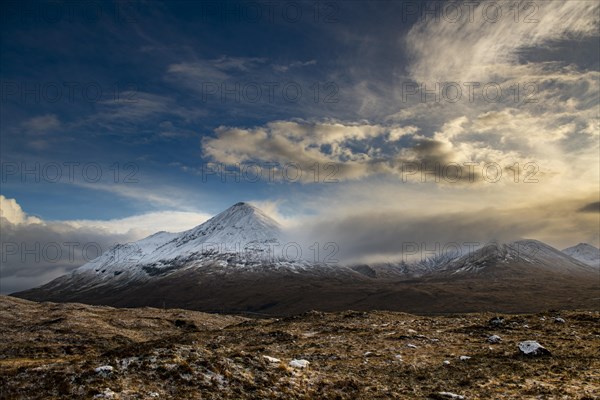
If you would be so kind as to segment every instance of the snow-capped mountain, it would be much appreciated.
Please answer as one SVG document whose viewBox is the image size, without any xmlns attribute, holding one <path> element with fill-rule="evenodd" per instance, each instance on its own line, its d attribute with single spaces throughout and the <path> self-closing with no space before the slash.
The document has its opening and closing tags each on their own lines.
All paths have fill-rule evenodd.
<svg viewBox="0 0 600 400">
<path fill-rule="evenodd" d="M 519 270 L 521 274 L 546 272 L 550 273 L 578 275 L 592 272 L 589 266 L 577 261 L 560 251 L 540 241 L 530 240 L 520 240 L 508 243 L 491 243 L 459 258 L 448 262 L 440 268 L 440 272 L 449 273 L 454 275 L 479 274 L 501 275 L 509 273 L 513 274 Z"/>
<path fill-rule="evenodd" d="M 586 264 L 600 269 L 600 249 L 586 243 L 579 243 L 578 245 L 567 248 L 561 251 L 564 253 Z"/>
<path fill-rule="evenodd" d="M 489 244 L 466 255 L 446 254 L 420 261 L 367 265 L 339 265 L 284 258 L 279 246 L 285 243 L 285 237 L 278 223 L 255 207 L 245 203 L 238 203 L 198 226 L 180 233 L 159 232 L 134 243 L 118 245 L 71 273 L 60 277 L 43 286 L 12 295 L 27 299 L 41 301 L 70 301 L 128 307 L 143 306 L 186 308 L 207 311 L 254 312 L 284 315 L 311 310 L 380 309 L 421 312 L 447 312 L 493 310 L 530 311 L 550 308 L 584 308 L 596 302 L 598 270 L 587 265 L 539 241 L 524 240 L 503 244 Z"/>
<path fill-rule="evenodd" d="M 274 249 L 281 239 L 281 230 L 279 224 L 256 207 L 246 203 L 238 203 L 198 226 L 180 233 L 159 232 L 136 242 L 116 246 L 78 269 L 73 273 L 78 274 L 93 272 L 100 277 L 104 276 L 109 279 L 122 274 L 139 278 L 165 272 L 178 266 L 230 254 L 255 260 L 275 258 Z"/>
<path fill-rule="evenodd" d="M 56 301 L 77 301 L 107 304 L 153 304 L 157 293 L 166 288 L 169 292 L 166 297 L 198 297 L 197 290 L 204 283 L 215 280 L 219 283 L 209 285 L 213 289 L 224 283 L 223 276 L 233 277 L 234 285 L 242 285 L 265 276 L 274 276 L 278 279 L 284 276 L 303 275 L 303 279 L 319 280 L 326 276 L 331 279 L 340 278 L 359 281 L 364 278 L 361 274 L 345 267 L 309 261 L 295 257 L 284 257 L 281 245 L 285 245 L 281 227 L 277 222 L 257 208 L 247 203 L 237 203 L 199 226 L 180 233 L 159 232 L 136 242 L 116 245 L 97 258 L 83 265 L 70 274 L 62 276 L 42 286 L 16 294 L 25 298 Z M 189 291 L 181 291 L 181 286 L 194 285 Z"/>
</svg>

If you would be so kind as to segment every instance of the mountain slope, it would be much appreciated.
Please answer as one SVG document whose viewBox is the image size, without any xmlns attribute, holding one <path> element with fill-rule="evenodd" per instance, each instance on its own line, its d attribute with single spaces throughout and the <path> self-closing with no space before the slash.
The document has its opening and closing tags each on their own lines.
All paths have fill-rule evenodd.
<svg viewBox="0 0 600 400">
<path fill-rule="evenodd" d="M 586 243 L 579 243 L 578 245 L 567 248 L 561 251 L 566 254 L 575 259 L 593 267 L 600 268 L 600 249 Z"/>
<path fill-rule="evenodd" d="M 235 255 L 237 260 L 250 259 L 254 262 L 273 259 L 273 249 L 282 233 L 278 223 L 256 208 L 246 203 L 238 203 L 198 226 L 180 233 L 159 232 L 136 242 L 116 245 L 100 256 L 77 269 L 69 276 L 61 277 L 43 287 L 47 289 L 59 289 L 69 282 L 80 291 L 98 286 L 118 287 L 164 275 L 179 269 L 223 258 L 225 254 Z"/>
<path fill-rule="evenodd" d="M 133 243 L 118 245 L 68 275 L 62 276 L 43 286 L 13 294 L 26 299 L 45 301 L 75 301 L 94 304 L 105 304 L 123 306 L 159 306 L 167 301 L 170 305 L 213 310 L 227 309 L 246 310 L 260 309 L 264 307 L 262 300 L 265 292 L 279 295 L 277 302 L 292 298 L 300 302 L 307 288 L 321 287 L 323 281 L 348 284 L 364 284 L 366 278 L 349 268 L 305 261 L 300 259 L 287 259 L 281 256 L 282 233 L 279 224 L 258 209 L 246 203 L 238 203 L 198 226 L 177 234 L 160 232 Z M 267 299 L 266 304 L 275 302 Z"/>
<path fill-rule="evenodd" d="M 552 274 L 573 276 L 589 276 L 594 274 L 595 270 L 589 266 L 578 261 L 558 250 L 542 242 L 535 240 L 520 240 L 515 242 L 505 243 L 491 243 L 448 263 L 433 274 L 440 274 L 445 277 L 452 276 L 462 276 L 499 277 L 503 276 L 522 277 L 529 275 Z"/>
</svg>

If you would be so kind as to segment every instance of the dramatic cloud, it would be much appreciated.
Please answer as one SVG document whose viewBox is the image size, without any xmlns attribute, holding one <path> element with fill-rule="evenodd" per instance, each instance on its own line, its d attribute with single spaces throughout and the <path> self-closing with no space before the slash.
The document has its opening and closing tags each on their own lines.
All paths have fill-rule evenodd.
<svg viewBox="0 0 600 400">
<path fill-rule="evenodd" d="M 443 198 L 435 197 L 440 194 L 425 187 L 402 190 L 385 185 L 380 191 L 375 184 L 364 187 L 347 188 L 337 192 L 340 199 L 336 202 L 334 211 L 329 203 L 321 203 L 319 198 L 310 205 L 320 212 L 318 217 L 307 216 L 289 230 L 289 235 L 303 244 L 302 248 L 308 249 L 311 243 L 317 243 L 322 247 L 329 243 L 335 243 L 335 255 L 339 262 L 397 262 L 401 260 L 425 259 L 441 252 L 462 251 L 491 242 L 508 242 L 521 239 L 537 239 L 561 249 L 582 241 L 597 245 L 600 241 L 597 215 L 573 212 L 573 204 L 581 203 L 580 199 L 566 198 L 554 200 L 532 199 L 526 193 L 502 195 L 501 189 L 489 196 L 482 192 L 474 196 L 470 203 L 454 197 L 452 193 Z M 481 197 L 498 199 L 494 201 L 482 201 Z M 380 200 L 387 195 L 388 201 Z M 365 192 L 361 198 L 360 191 Z M 377 198 L 372 197 L 377 192 Z"/>
<path fill-rule="evenodd" d="M 441 184 L 455 181 L 481 182 L 481 166 L 493 163 L 495 168 L 509 168 L 517 163 L 532 170 L 539 176 L 560 175 L 569 179 L 578 176 L 580 181 L 597 178 L 596 171 L 591 171 L 582 163 L 575 160 L 593 162 L 599 150 L 597 132 L 587 131 L 580 121 L 544 114 L 537 115 L 514 109 L 505 110 L 483 113 L 472 119 L 463 116 L 447 122 L 438 131 L 426 136 L 415 126 L 386 125 L 359 123 L 288 121 L 275 121 L 260 127 L 251 128 L 221 127 L 217 129 L 215 138 L 204 138 L 202 143 L 204 156 L 218 162 L 234 165 L 252 162 L 287 164 L 293 163 L 306 170 L 316 163 L 322 166 L 334 165 L 337 179 L 358 179 L 379 174 L 393 175 L 403 180 L 415 174 L 414 169 L 434 170 L 434 175 L 439 175 Z M 315 176 L 305 173 L 304 180 L 309 183 Z M 474 164 L 478 172 L 468 169 Z M 577 142 L 578 146 L 571 146 L 571 142 Z"/>
<path fill-rule="evenodd" d="M 405 38 L 412 61 L 408 68 L 412 78 L 419 82 L 488 82 L 499 77 L 498 71 L 519 63 L 520 52 L 525 49 L 548 44 L 549 42 L 598 34 L 598 3 L 583 1 L 563 1 L 518 3 L 520 14 L 515 18 L 514 4 L 507 2 L 481 1 L 473 10 L 471 19 L 465 14 L 455 22 L 453 17 L 436 19 L 430 18 L 413 26 Z M 459 3 L 466 13 L 468 5 Z"/>
</svg>

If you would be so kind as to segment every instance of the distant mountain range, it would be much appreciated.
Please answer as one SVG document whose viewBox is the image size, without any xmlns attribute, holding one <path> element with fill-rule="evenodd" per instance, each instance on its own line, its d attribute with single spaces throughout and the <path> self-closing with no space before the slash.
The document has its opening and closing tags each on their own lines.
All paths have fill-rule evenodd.
<svg viewBox="0 0 600 400">
<path fill-rule="evenodd" d="M 62 276 L 43 286 L 13 294 L 17 297 L 38 301 L 77 302 L 127 307 L 138 306 L 164 306 L 216 312 L 245 312 L 284 315 L 311 310 L 335 311 L 347 309 L 382 309 L 424 313 L 485 311 L 532 312 L 550 308 L 599 308 L 600 284 L 599 250 L 588 244 L 581 244 L 561 251 L 536 240 L 522 240 L 504 244 L 490 244 L 466 254 L 445 254 L 422 261 L 379 264 L 335 265 L 282 256 L 280 249 L 285 240 L 280 225 L 260 210 L 246 203 L 238 203 L 200 225 L 182 233 L 159 232 L 137 242 L 116 246 L 70 274 Z"/>
</svg>

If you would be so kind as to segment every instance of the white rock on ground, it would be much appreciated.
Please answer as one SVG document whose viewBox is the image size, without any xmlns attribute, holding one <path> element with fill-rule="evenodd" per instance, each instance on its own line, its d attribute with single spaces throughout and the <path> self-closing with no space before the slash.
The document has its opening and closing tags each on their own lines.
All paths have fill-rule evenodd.
<svg viewBox="0 0 600 400">
<path fill-rule="evenodd" d="M 567 322 L 563 319 L 564 318 L 559 317 L 556 317 L 554 320 L 555 323 L 561 323 L 563 324 Z"/>
<path fill-rule="evenodd" d="M 500 336 L 496 335 L 492 335 L 487 338 L 487 342 L 492 344 L 496 344 L 501 342 L 502 340 Z"/>
<path fill-rule="evenodd" d="M 267 361 L 271 363 L 280 363 L 281 360 L 277 358 L 272 357 L 265 355 L 263 355 L 263 358 Z"/>
<path fill-rule="evenodd" d="M 521 353 L 528 356 L 534 356 L 551 355 L 550 351 L 543 347 L 536 341 L 529 340 L 525 341 L 519 343 L 518 347 Z"/>
<path fill-rule="evenodd" d="M 296 368 L 302 369 L 308 367 L 310 363 L 309 361 L 302 359 L 295 359 L 291 361 L 290 360 L 289 366 Z"/>
<path fill-rule="evenodd" d="M 104 366 L 97 367 L 94 371 L 97 373 L 108 374 L 112 373 L 114 369 L 112 366 L 108 365 L 104 365 Z"/>
<path fill-rule="evenodd" d="M 415 348 L 416 350 L 417 346 L 415 345 L 410 343 L 406 345 L 408 346 L 407 347 L 411 348 Z"/>
<path fill-rule="evenodd" d="M 461 356 L 458 358 L 462 361 L 466 361 L 472 358 L 468 356 Z"/>
<path fill-rule="evenodd" d="M 443 363 L 445 365 L 450 365 L 450 361 L 448 360 L 444 360 Z"/>
<path fill-rule="evenodd" d="M 444 398 L 462 400 L 466 399 L 465 398 L 464 396 L 449 392 L 438 392 L 438 395 Z"/>
<path fill-rule="evenodd" d="M 94 398 L 105 398 L 110 399 L 115 398 L 116 393 L 114 392 L 109 388 L 105 388 L 105 390 L 104 391 L 100 393 L 95 395 Z"/>
</svg>

